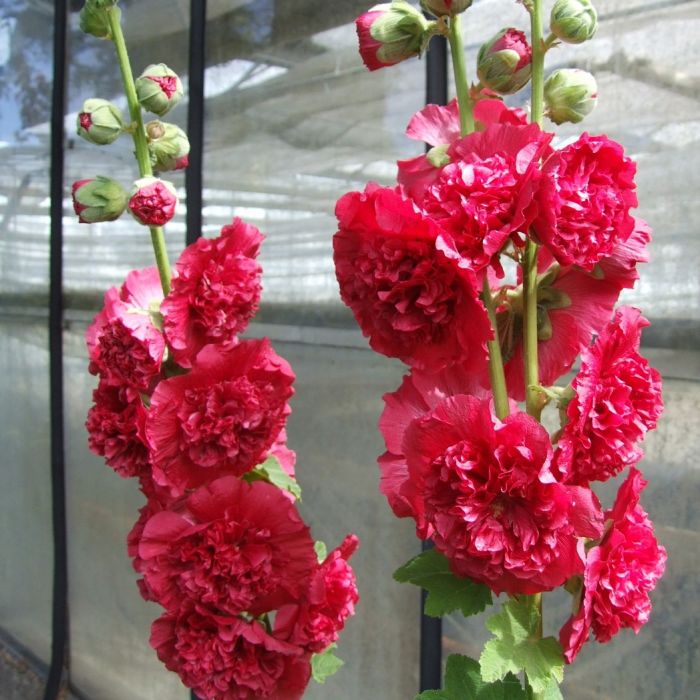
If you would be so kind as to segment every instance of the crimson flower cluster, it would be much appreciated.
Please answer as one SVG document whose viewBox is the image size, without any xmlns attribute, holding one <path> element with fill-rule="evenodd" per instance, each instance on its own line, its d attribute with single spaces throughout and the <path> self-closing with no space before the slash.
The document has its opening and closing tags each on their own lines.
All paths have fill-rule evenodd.
<svg viewBox="0 0 700 700">
<path fill-rule="evenodd" d="M 635 466 L 643 455 L 638 443 L 656 424 L 662 409 L 660 376 L 639 353 L 641 330 L 648 322 L 631 306 L 613 310 L 621 292 L 636 284 L 638 263 L 647 261 L 648 225 L 630 212 L 636 206 L 635 165 L 616 141 L 586 133 L 558 150 L 551 147 L 553 135 L 526 121 L 524 113 L 488 96 L 475 103 L 476 131 L 461 137 L 457 103 L 427 106 L 411 119 L 406 134 L 433 147 L 427 154 L 399 162 L 397 187 L 369 184 L 364 191 L 347 193 L 337 204 L 338 231 L 334 239 L 334 257 L 340 292 L 374 351 L 403 360 L 411 368 L 399 389 L 384 396 L 385 408 L 379 423 L 387 448 L 379 460 L 382 490 L 396 516 L 413 518 L 420 538 L 429 538 L 448 559 L 453 573 L 486 584 L 496 593 L 534 594 L 580 580 L 578 610 L 562 631 L 561 640 L 570 663 L 592 630 L 598 641 L 608 641 L 620 628 L 638 629 L 649 617 L 649 594 L 664 570 L 665 555 L 638 500 L 644 481 Z M 563 425 L 554 435 L 517 406 L 525 397 L 523 333 L 524 295 L 521 273 L 509 275 L 511 259 L 521 263 L 528 236 L 539 244 L 537 288 L 539 378 L 544 392 L 559 399 Z M 484 303 L 487 293 L 493 301 L 510 405 L 510 416 L 498 418 L 490 398 L 487 344 L 496 336 Z M 604 512 L 590 484 L 616 476 L 631 467 L 612 510 Z M 569 387 L 553 387 L 581 353 L 582 367 Z"/>
<path fill-rule="evenodd" d="M 91 372 L 99 376 L 87 422 L 90 448 L 122 477 L 137 477 L 147 501 L 127 540 L 143 598 L 158 603 L 165 612 L 152 626 L 151 643 L 161 660 L 204 700 L 299 699 L 311 676 L 311 657 L 333 645 L 358 600 L 354 573 L 347 561 L 359 545 L 353 534 L 320 561 L 309 528 L 298 513 L 294 495 L 277 486 L 295 478 L 295 455 L 286 445 L 285 427 L 295 376 L 289 364 L 275 352 L 268 340 L 246 340 L 239 338 L 259 306 L 261 269 L 256 260 L 263 235 L 254 227 L 236 219 L 213 240 L 201 239 L 181 253 L 170 293 L 164 298 L 156 268 L 131 271 L 121 287 L 108 290 L 103 306 L 86 333 Z M 269 474 L 276 469 L 283 478 L 276 480 Z"/>
</svg>

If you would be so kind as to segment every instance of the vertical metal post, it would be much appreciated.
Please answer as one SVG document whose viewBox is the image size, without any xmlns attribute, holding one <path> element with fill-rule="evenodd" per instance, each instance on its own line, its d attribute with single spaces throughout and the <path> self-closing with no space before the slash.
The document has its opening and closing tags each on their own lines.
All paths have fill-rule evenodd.
<svg viewBox="0 0 700 700">
<path fill-rule="evenodd" d="M 52 616 L 52 649 L 50 667 L 44 696 L 44 700 L 56 700 L 59 696 L 65 671 L 68 665 L 68 579 L 66 523 L 64 416 L 63 351 L 63 235 L 64 122 L 66 83 L 67 15 L 67 0 L 55 0 L 54 10 L 53 81 L 52 93 L 50 167 L 50 256 L 49 319 L 50 383 L 51 477 L 53 546 L 54 552 Z"/>
<path fill-rule="evenodd" d="M 191 0 L 190 5 L 188 119 L 187 131 L 191 147 L 188 166 L 185 177 L 187 209 L 186 222 L 186 244 L 191 244 L 201 235 L 202 225 L 202 187 L 204 132 L 204 77 L 206 58 L 206 0 Z"/>
<path fill-rule="evenodd" d="M 426 591 L 421 591 L 420 652 L 420 672 L 419 677 L 420 691 L 441 688 L 442 666 L 442 618 L 434 618 L 426 616 L 423 612 L 426 595 Z M 426 55 L 426 103 L 430 103 L 443 105 L 447 103 L 448 97 L 447 43 L 443 37 L 436 37 L 431 40 L 430 49 Z M 432 542 L 422 542 L 423 551 L 432 547 Z"/>
</svg>

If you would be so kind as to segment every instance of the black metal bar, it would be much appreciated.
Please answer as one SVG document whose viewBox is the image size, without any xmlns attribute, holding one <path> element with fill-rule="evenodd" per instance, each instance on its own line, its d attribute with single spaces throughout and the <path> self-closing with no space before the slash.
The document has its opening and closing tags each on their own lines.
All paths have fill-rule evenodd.
<svg viewBox="0 0 700 700">
<path fill-rule="evenodd" d="M 43 700 L 58 700 L 68 665 L 68 577 L 66 521 L 63 359 L 63 228 L 64 124 L 66 84 L 67 24 L 68 13 L 67 0 L 56 0 L 54 4 L 53 84 L 52 93 L 50 167 L 50 254 L 49 321 L 51 468 L 53 546 L 54 552 L 52 618 L 52 647 L 50 667 Z"/>
<path fill-rule="evenodd" d="M 204 132 L 204 76 L 206 60 L 206 0 L 191 0 L 190 5 L 188 114 L 188 135 L 190 143 L 189 165 L 186 171 L 185 180 L 187 208 L 186 221 L 186 244 L 191 244 L 201 235 L 202 225 L 202 187 Z"/>
<path fill-rule="evenodd" d="M 423 612 L 426 595 L 424 589 L 421 593 L 420 650 L 420 662 L 419 675 L 420 691 L 441 688 L 442 666 L 442 618 L 434 618 L 426 616 Z M 431 42 L 426 61 L 426 103 L 439 104 L 443 105 L 448 102 L 447 41 L 442 37 L 435 37 Z M 432 542 L 422 542 L 423 551 L 432 547 Z"/>
</svg>

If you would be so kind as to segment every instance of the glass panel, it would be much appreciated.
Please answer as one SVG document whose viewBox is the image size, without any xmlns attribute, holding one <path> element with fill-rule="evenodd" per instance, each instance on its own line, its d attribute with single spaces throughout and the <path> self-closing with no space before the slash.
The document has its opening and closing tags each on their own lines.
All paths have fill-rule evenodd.
<svg viewBox="0 0 700 700">
<path fill-rule="evenodd" d="M 0 0 L 0 396 L 0 441 L 3 451 L 2 465 L 3 487 L 0 496 L 0 586 L 0 627 L 44 662 L 50 659 L 51 611 L 51 584 L 53 564 L 51 517 L 48 339 L 45 307 L 48 299 L 49 183 L 49 149 L 48 128 L 52 74 L 53 11 L 49 3 L 41 5 L 23 0 Z"/>
<path fill-rule="evenodd" d="M 564 695 L 572 700 L 613 696 L 622 700 L 644 697 L 690 697 L 697 622 L 698 578 L 691 572 L 697 564 L 699 524 L 694 508 L 700 489 L 694 457 L 700 444 L 693 426 L 693 407 L 699 398 L 700 356 L 696 351 L 700 301 L 700 246 L 697 229 L 700 146 L 697 117 L 699 45 L 694 39 L 700 26 L 700 2 L 657 3 L 650 0 L 596 0 L 600 23 L 596 39 L 580 46 L 561 45 L 548 56 L 546 73 L 560 67 L 576 67 L 594 72 L 600 89 L 597 109 L 580 125 L 556 127 L 560 142 L 585 130 L 594 134 L 604 133 L 621 142 L 638 164 L 639 215 L 649 221 L 654 230 L 650 264 L 640 267 L 641 279 L 636 289 L 625 293 L 620 301 L 640 306 L 653 323 L 644 335 L 644 352 L 664 375 L 665 415 L 658 430 L 649 435 L 644 445 L 646 457 L 640 465 L 650 483 L 641 500 L 656 526 L 657 537 L 668 550 L 667 571 L 652 598 L 654 605 L 651 619 L 637 637 L 630 631 L 621 632 L 608 646 L 590 641 L 565 676 Z M 484 0 L 470 8 L 467 28 L 468 66 L 473 72 L 478 46 L 474 38 L 486 38 L 505 25 L 525 28 L 527 19 L 522 7 L 497 0 Z M 443 648 L 446 654 L 455 652 L 477 657 L 488 635 L 483 626 L 483 616 L 468 620 L 454 615 L 446 621 Z M 570 596 L 563 595 L 545 608 L 545 634 L 555 634 L 569 615 Z M 617 482 L 599 490 L 606 508 L 614 501 Z M 525 106 L 528 94 L 507 98 L 510 105 Z"/>
</svg>

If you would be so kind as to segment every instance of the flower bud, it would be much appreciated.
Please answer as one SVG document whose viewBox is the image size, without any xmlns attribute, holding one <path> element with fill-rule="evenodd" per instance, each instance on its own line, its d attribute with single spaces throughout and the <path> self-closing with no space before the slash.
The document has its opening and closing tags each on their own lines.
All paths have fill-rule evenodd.
<svg viewBox="0 0 700 700">
<path fill-rule="evenodd" d="M 545 82 L 544 91 L 547 117 L 556 124 L 567 122 L 578 123 L 593 110 L 597 101 L 597 84 L 593 75 L 585 71 L 577 69 L 561 69 L 552 73 Z"/>
<path fill-rule="evenodd" d="M 92 223 L 112 221 L 120 217 L 126 208 L 129 197 L 125 189 L 117 182 L 107 177 L 97 176 L 96 178 L 76 181 L 72 187 L 72 195 L 74 211 L 78 215 L 80 223 Z"/>
<path fill-rule="evenodd" d="M 82 110 L 77 117 L 77 134 L 91 143 L 102 145 L 110 144 L 117 139 L 124 129 L 125 125 L 120 110 L 106 99 L 92 98 L 85 101 Z"/>
<path fill-rule="evenodd" d="M 178 201 L 176 191 L 173 185 L 169 182 L 152 177 L 138 179 L 134 184 L 134 189 L 128 203 L 129 211 L 139 223 L 149 226 L 163 226 L 173 217 Z"/>
<path fill-rule="evenodd" d="M 480 48 L 477 61 L 477 72 L 482 85 L 501 94 L 511 94 L 521 89 L 530 80 L 532 52 L 524 33 L 514 28 L 506 28 L 499 32 Z"/>
<path fill-rule="evenodd" d="M 162 63 L 149 65 L 135 82 L 136 91 L 139 102 L 144 109 L 159 116 L 163 116 L 173 108 L 181 99 L 184 94 L 182 84 L 176 73 Z"/>
<path fill-rule="evenodd" d="M 173 124 L 154 120 L 145 125 L 148 138 L 148 147 L 151 164 L 154 170 L 159 172 L 181 169 L 187 165 L 190 146 L 187 135 L 181 128 Z"/>
<path fill-rule="evenodd" d="M 373 70 L 398 63 L 421 53 L 430 37 L 430 24 L 420 12 L 405 0 L 393 0 L 393 2 L 377 5 L 356 19 L 356 27 L 359 40 L 359 48 L 362 59 L 368 69 Z"/>
<path fill-rule="evenodd" d="M 463 12 L 472 5 L 473 0 L 421 0 L 421 5 L 426 12 L 430 13 L 436 17 L 449 16 L 453 16 Z"/>
<path fill-rule="evenodd" d="M 597 13 L 589 0 L 557 0 L 552 9 L 550 19 L 550 28 L 552 33 L 563 42 L 574 44 L 582 43 L 593 37 L 597 29 Z"/>
</svg>

